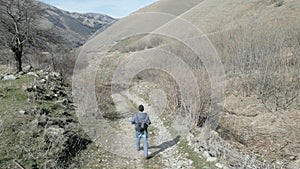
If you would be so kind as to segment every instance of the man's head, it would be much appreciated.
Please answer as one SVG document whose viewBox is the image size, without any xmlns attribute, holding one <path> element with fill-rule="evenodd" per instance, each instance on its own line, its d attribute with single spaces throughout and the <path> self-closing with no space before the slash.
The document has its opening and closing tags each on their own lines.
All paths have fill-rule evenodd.
<svg viewBox="0 0 300 169">
<path fill-rule="evenodd" d="M 143 105 L 139 105 L 138 108 L 139 111 L 142 112 L 144 111 L 144 106 Z"/>
</svg>

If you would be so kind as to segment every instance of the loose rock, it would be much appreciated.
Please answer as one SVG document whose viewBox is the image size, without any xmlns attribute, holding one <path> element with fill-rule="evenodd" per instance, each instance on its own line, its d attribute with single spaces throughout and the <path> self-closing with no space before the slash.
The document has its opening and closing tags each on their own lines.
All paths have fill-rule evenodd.
<svg viewBox="0 0 300 169">
<path fill-rule="evenodd" d="M 217 160 L 217 158 L 215 157 L 208 157 L 207 160 L 207 162 L 216 162 Z"/>
<path fill-rule="evenodd" d="M 19 113 L 21 114 L 25 114 L 27 112 L 23 110 L 20 110 Z"/>
<path fill-rule="evenodd" d="M 220 163 L 216 163 L 215 165 L 217 165 L 215 166 L 221 169 L 225 168 L 224 167 L 224 165 Z"/>
<path fill-rule="evenodd" d="M 8 76 L 4 76 L 3 79 L 4 80 L 16 80 L 17 78 L 17 76 L 13 75 L 6 75 Z"/>
<path fill-rule="evenodd" d="M 36 77 L 40 77 L 34 72 L 28 72 L 27 75 L 33 76 Z"/>
</svg>

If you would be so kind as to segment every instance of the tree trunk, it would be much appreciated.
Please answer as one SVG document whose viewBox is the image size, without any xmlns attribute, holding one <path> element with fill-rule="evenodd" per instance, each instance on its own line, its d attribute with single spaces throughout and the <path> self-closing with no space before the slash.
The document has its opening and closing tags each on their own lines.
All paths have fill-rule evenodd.
<svg viewBox="0 0 300 169">
<path fill-rule="evenodd" d="M 22 51 L 15 51 L 14 54 L 15 54 L 15 58 L 16 62 L 17 72 L 21 72 L 22 70 Z"/>
</svg>

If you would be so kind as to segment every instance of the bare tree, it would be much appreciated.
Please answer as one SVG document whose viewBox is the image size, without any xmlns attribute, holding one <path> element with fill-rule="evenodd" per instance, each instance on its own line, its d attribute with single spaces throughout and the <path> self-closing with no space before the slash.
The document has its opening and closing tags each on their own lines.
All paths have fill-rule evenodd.
<svg viewBox="0 0 300 169">
<path fill-rule="evenodd" d="M 16 62 L 16 67 L 18 72 L 22 71 L 22 58 L 24 51 L 24 47 L 34 41 L 34 37 L 33 34 L 36 34 L 36 25 L 38 18 L 42 16 L 42 9 L 38 6 L 37 2 L 30 0 L 9 0 L 11 1 L 4 0 L 0 0 L 0 17 L 1 21 L 0 30 L 1 28 L 0 36 L 5 46 L 11 49 L 14 55 Z"/>
</svg>

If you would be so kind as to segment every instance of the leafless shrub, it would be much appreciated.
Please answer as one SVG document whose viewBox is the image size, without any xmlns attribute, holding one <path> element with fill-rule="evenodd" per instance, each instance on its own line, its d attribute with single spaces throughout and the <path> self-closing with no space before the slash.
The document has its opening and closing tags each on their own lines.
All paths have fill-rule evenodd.
<svg viewBox="0 0 300 169">
<path fill-rule="evenodd" d="M 211 101 L 211 96 L 210 81 L 206 70 L 198 56 L 188 47 L 180 42 L 173 41 L 170 39 L 168 39 L 169 43 L 160 46 L 160 50 L 171 52 L 173 54 L 169 57 L 165 58 L 159 61 L 167 67 L 171 64 L 172 69 L 176 69 L 176 73 L 165 70 L 153 70 L 153 69 L 142 72 L 138 74 L 136 80 L 149 81 L 149 82 L 157 84 L 157 88 L 158 88 L 164 91 L 166 95 L 168 103 L 166 109 L 167 114 L 170 118 L 174 119 L 178 119 L 178 121 L 183 123 L 188 121 L 189 127 L 194 127 L 201 124 L 201 120 L 209 115 L 209 109 Z M 185 67 L 179 63 L 179 65 L 174 65 L 174 60 L 178 59 L 178 58 L 184 62 L 188 66 Z M 193 74 L 193 77 L 186 75 L 188 74 Z M 182 125 L 188 125 L 186 123 Z"/>
<path fill-rule="evenodd" d="M 240 89 L 242 96 L 256 95 L 270 111 L 275 111 L 279 109 L 287 109 L 290 105 L 294 103 L 299 94 L 299 78 L 297 74 L 299 73 L 299 65 L 298 61 L 299 57 L 299 32 L 297 31 L 299 27 L 296 23 L 291 24 L 283 23 L 276 21 L 276 23 L 268 24 L 258 24 L 252 23 L 256 26 L 241 27 L 236 30 L 211 37 L 213 42 L 219 51 L 226 69 L 227 77 L 239 77 L 233 80 L 233 90 Z"/>
<path fill-rule="evenodd" d="M 258 77 L 257 90 L 259 98 L 267 109 L 271 111 L 278 111 L 276 110 L 281 109 L 285 110 L 289 108 L 296 100 L 296 99 L 299 95 L 300 84 L 299 83 L 299 79 L 296 75 L 284 77 L 276 77 L 276 75 L 268 74 L 266 74 Z"/>
<path fill-rule="evenodd" d="M 94 114 L 95 119 L 96 118 L 100 118 L 103 117 L 110 120 L 113 120 L 117 118 L 117 112 L 112 98 L 111 87 L 110 85 L 107 85 L 99 83 L 96 86 L 95 93 L 96 91 L 97 102 L 102 114 Z"/>
</svg>

